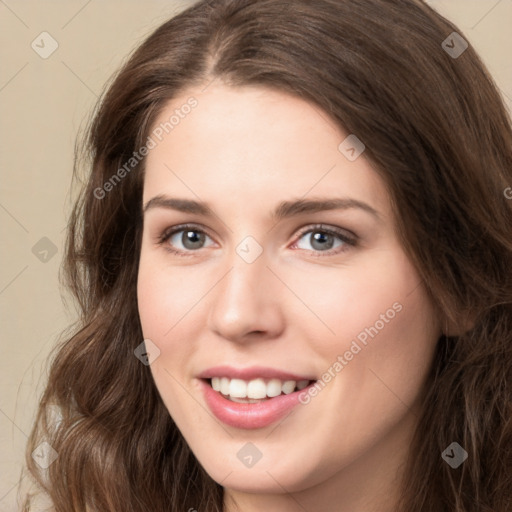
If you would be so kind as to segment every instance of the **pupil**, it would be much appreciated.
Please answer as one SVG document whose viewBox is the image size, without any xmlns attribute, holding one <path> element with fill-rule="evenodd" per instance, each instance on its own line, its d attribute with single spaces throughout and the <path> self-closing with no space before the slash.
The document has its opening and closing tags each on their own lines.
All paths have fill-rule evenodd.
<svg viewBox="0 0 512 512">
<path fill-rule="evenodd" d="M 184 242 L 191 243 L 194 246 L 191 248 L 196 248 L 196 245 L 200 245 L 202 241 L 202 233 L 201 235 L 197 235 L 195 231 L 188 231 L 184 233 L 185 238 L 186 237 Z M 187 245 L 184 243 L 185 247 Z"/>
<path fill-rule="evenodd" d="M 328 249 L 332 247 L 333 246 L 333 242 L 332 237 L 329 244 L 329 242 L 325 242 L 325 238 L 330 236 L 332 235 L 324 234 L 319 232 L 315 232 L 317 233 L 312 234 L 313 238 L 312 246 L 315 247 L 315 243 L 319 242 L 321 244 L 316 248 L 324 249 Z M 321 241 L 324 240 L 323 242 Z"/>
</svg>

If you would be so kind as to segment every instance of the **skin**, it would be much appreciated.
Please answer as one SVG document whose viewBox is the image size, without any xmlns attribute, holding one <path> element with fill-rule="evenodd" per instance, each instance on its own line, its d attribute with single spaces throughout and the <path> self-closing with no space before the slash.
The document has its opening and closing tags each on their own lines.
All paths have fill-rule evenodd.
<svg viewBox="0 0 512 512">
<path fill-rule="evenodd" d="M 160 355 L 150 366 L 154 381 L 169 412 L 202 466 L 225 490 L 225 510 L 258 511 L 393 512 L 399 479 L 417 419 L 419 394 L 430 367 L 441 327 L 416 271 L 399 242 L 387 189 L 363 153 L 351 162 L 337 148 L 349 134 L 339 129 L 320 108 L 293 96 L 263 87 L 232 88 L 216 81 L 207 88 L 191 88 L 167 104 L 154 125 L 164 121 L 192 95 L 199 103 L 147 156 L 143 198 L 144 205 L 157 194 L 208 202 L 215 215 L 211 218 L 159 207 L 146 210 L 138 282 L 139 314 L 144 335 L 160 348 Z M 211 414 L 200 392 L 197 374 L 210 367 L 225 363 L 237 367 L 260 365 L 321 378 L 363 330 L 372 326 L 397 302 L 403 308 L 351 359 L 307 405 L 299 405 L 282 421 L 264 428 L 244 431 L 223 424 Z M 269 214 L 280 201 L 303 198 L 348 197 L 365 202 L 378 212 L 379 219 L 359 208 L 330 210 L 302 214 L 275 222 Z M 332 236 L 333 248 L 325 250 L 311 238 L 318 229 L 300 235 L 300 230 L 319 223 L 342 229 L 345 234 L 358 237 L 354 247 Z M 168 228 L 190 222 L 207 231 L 203 245 L 195 248 L 179 233 L 160 245 L 157 240 Z M 236 247 L 249 235 L 260 244 L 263 253 L 250 265 L 236 253 Z M 261 451 L 262 457 L 251 469 L 242 464 L 236 453 L 249 441 Z M 166 245 L 189 254 L 182 257 L 166 251 Z"/>
</svg>

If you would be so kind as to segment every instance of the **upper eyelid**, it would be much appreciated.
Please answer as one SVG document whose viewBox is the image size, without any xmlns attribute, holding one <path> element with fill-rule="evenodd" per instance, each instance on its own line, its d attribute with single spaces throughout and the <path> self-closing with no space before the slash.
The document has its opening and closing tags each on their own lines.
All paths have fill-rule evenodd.
<svg viewBox="0 0 512 512">
<path fill-rule="evenodd" d="M 328 224 L 319 223 L 310 224 L 305 226 L 297 231 L 300 235 L 304 235 L 310 231 L 314 231 L 314 230 L 330 232 L 333 234 L 340 236 L 345 236 L 348 238 L 358 238 L 356 234 L 345 228 L 338 227 L 336 226 L 332 226 Z"/>
<path fill-rule="evenodd" d="M 180 224 L 163 230 L 161 235 L 158 236 L 159 239 L 167 238 L 174 234 L 188 229 L 191 230 L 196 230 L 206 234 L 212 239 L 215 237 L 212 237 L 208 230 L 201 226 L 193 223 L 188 223 L 184 224 Z"/>
</svg>

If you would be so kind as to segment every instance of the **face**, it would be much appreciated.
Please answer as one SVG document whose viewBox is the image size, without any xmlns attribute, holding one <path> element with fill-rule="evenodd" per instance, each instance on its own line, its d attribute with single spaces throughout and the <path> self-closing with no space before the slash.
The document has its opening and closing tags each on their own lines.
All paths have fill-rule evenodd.
<svg viewBox="0 0 512 512">
<path fill-rule="evenodd" d="M 155 123 L 156 129 L 178 111 L 182 114 L 147 156 L 143 197 L 145 208 L 143 238 L 138 279 L 138 303 L 143 334 L 160 352 L 149 367 L 163 402 L 200 463 L 214 480 L 235 491 L 256 492 L 299 491 L 323 482 L 374 453 L 384 457 L 391 439 L 402 439 L 426 377 L 441 330 L 418 274 L 399 243 L 386 187 L 351 137 L 337 127 L 321 109 L 300 99 L 262 87 L 233 88 L 212 84 L 204 91 L 191 89 L 167 105 Z M 194 97 L 194 108 L 183 108 L 189 98 Z"/>
</svg>

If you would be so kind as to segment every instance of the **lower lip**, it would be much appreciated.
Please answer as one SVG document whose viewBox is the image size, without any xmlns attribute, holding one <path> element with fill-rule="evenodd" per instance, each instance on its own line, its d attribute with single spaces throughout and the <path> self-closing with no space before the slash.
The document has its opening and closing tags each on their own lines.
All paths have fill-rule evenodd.
<svg viewBox="0 0 512 512">
<path fill-rule="evenodd" d="M 309 387 L 313 386 L 315 382 L 303 389 L 286 395 L 283 394 L 265 401 L 257 403 L 239 403 L 228 400 L 219 392 L 215 391 L 207 381 L 200 379 L 200 381 L 206 402 L 212 412 L 219 420 L 228 425 L 236 428 L 247 429 L 254 429 L 266 427 L 279 420 L 300 403 L 299 398 L 300 394 L 308 391 Z"/>
</svg>

